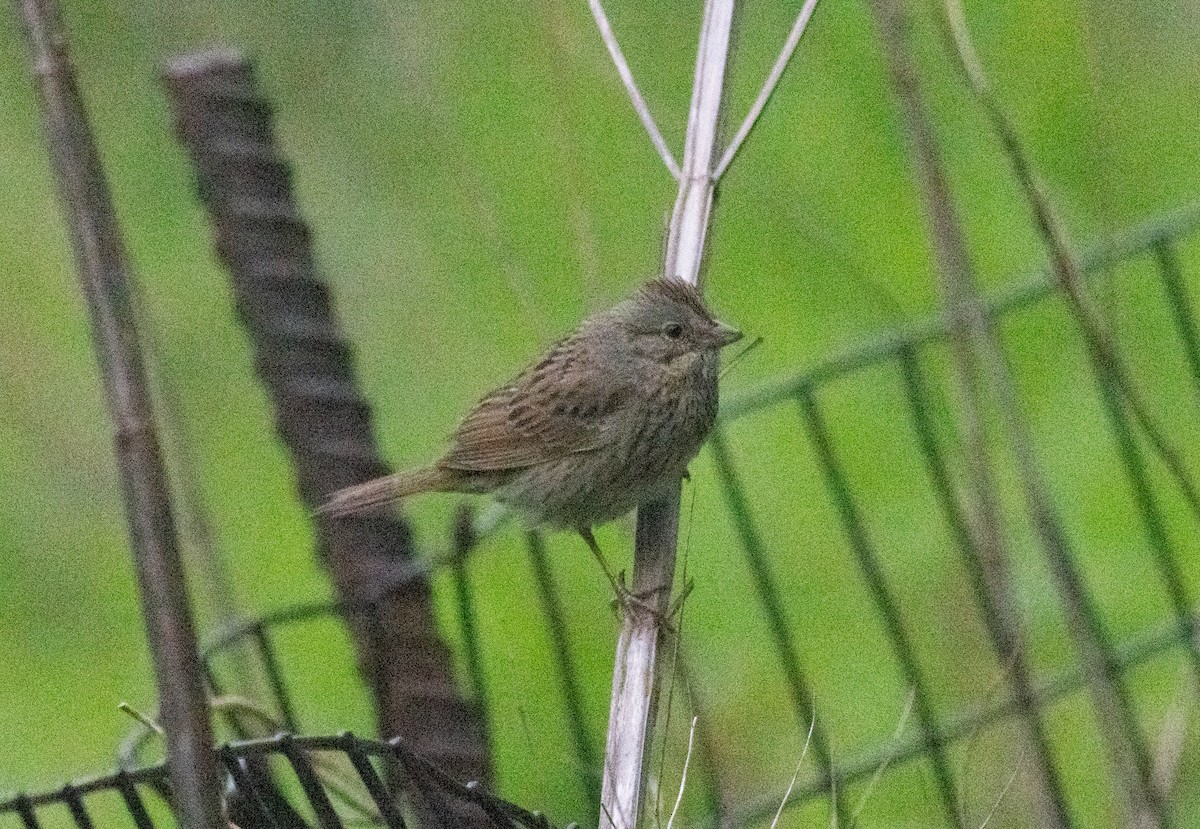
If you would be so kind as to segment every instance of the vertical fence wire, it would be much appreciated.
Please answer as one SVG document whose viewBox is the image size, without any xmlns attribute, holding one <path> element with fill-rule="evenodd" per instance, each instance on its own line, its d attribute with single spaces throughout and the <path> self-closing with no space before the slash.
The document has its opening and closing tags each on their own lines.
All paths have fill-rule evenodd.
<svg viewBox="0 0 1200 829">
<path fill-rule="evenodd" d="M 1153 245 L 1155 259 L 1184 351 L 1187 363 L 1200 401 L 1200 337 L 1197 333 L 1194 311 L 1186 290 L 1182 273 L 1174 245 L 1170 240 L 1164 238 L 1156 241 Z"/>
<path fill-rule="evenodd" d="M 1080 661 L 1088 672 L 1098 726 L 1122 794 L 1121 802 L 1129 820 L 1160 829 L 1169 825 L 1168 811 L 1153 779 L 1142 735 L 1116 667 L 1107 630 L 1078 571 L 1072 546 L 1059 516 L 1034 448 L 1028 423 L 1012 380 L 1012 370 L 980 298 L 973 264 L 942 158 L 942 150 L 927 103 L 910 36 L 909 7 L 903 0 L 871 0 L 877 31 L 917 179 L 945 312 L 957 322 L 957 338 L 981 359 L 989 389 L 995 396 L 1007 446 L 1013 452 L 1025 506 L 1051 572 Z"/>
<path fill-rule="evenodd" d="M 270 634 L 263 624 L 259 623 L 252 628 L 252 636 L 259 654 L 284 729 L 291 734 L 299 731 L 298 722 Z"/>
<path fill-rule="evenodd" d="M 939 502 L 968 576 L 998 661 L 1006 671 L 1017 716 L 1033 754 L 1045 806 L 1052 812 L 1054 825 L 1068 827 L 1072 825 L 1066 798 L 1042 720 L 1022 642 L 1018 621 L 1003 611 L 994 597 L 951 480 L 948 466 L 940 447 L 931 415 L 928 396 L 915 350 L 911 345 L 903 345 L 898 353 L 906 403 L 918 445 L 935 497 Z"/>
<path fill-rule="evenodd" d="M 21 796 L 16 799 L 15 807 L 22 821 L 24 829 L 40 829 L 40 825 L 33 806 L 27 796 Z"/>
<path fill-rule="evenodd" d="M 807 386 L 799 392 L 797 398 L 824 475 L 825 483 L 876 608 L 884 622 L 893 653 L 914 696 L 915 709 L 938 787 L 945 818 L 951 827 L 959 824 L 958 799 L 954 781 L 929 692 L 928 682 L 919 664 L 896 602 L 888 586 L 880 563 L 845 472 L 840 464 L 813 390 Z"/>
<path fill-rule="evenodd" d="M 733 519 L 741 548 L 753 577 L 757 596 L 768 625 L 780 669 L 783 673 L 798 723 L 804 729 L 812 728 L 812 749 L 820 768 L 823 781 L 829 786 L 832 797 L 831 805 L 836 815 L 846 814 L 841 792 L 834 788 L 835 771 L 830 740 L 823 724 L 816 716 L 814 698 L 807 679 L 801 667 L 797 648 L 783 611 L 781 596 L 767 561 L 764 547 L 740 481 L 735 471 L 722 429 L 716 428 L 709 442 L 720 487 L 728 510 Z"/>
<path fill-rule="evenodd" d="M 137 829 L 153 829 L 153 824 L 137 789 L 127 773 L 122 772 L 117 775 L 118 790 L 127 809 Z"/>
<path fill-rule="evenodd" d="M 1197 641 L 1195 624 L 1183 577 L 1170 542 L 1164 517 L 1153 492 L 1145 462 L 1128 419 L 1112 383 L 1098 376 L 1097 381 L 1100 395 L 1107 413 L 1141 521 L 1144 533 L 1178 628 L 1181 642 L 1185 644 L 1190 668 L 1200 688 L 1200 645 Z"/>
<path fill-rule="evenodd" d="M 388 829 L 406 829 L 406 824 L 398 807 L 394 796 L 389 792 L 368 756 L 359 743 L 351 735 L 346 734 L 346 752 L 360 779 L 368 792 Z"/>
<path fill-rule="evenodd" d="M 526 534 L 527 548 L 552 646 L 571 738 L 580 774 L 580 784 L 589 804 L 600 804 L 600 780 L 599 773 L 601 760 L 589 734 L 577 670 L 570 651 L 563 608 L 549 565 L 544 541 L 540 532 L 531 531 Z"/>
<path fill-rule="evenodd" d="M 78 829 L 93 829 L 94 825 L 78 790 L 75 786 L 68 784 L 63 789 L 64 801 Z"/>
<path fill-rule="evenodd" d="M 469 507 L 463 506 L 455 513 L 453 538 L 454 554 L 450 565 L 467 670 L 472 690 L 472 700 L 482 727 L 484 741 L 490 748 L 491 738 L 488 724 L 489 702 L 489 688 L 484 666 L 482 640 L 479 630 L 478 617 L 467 569 L 467 559 L 477 540 L 474 533 L 473 515 Z"/>
<path fill-rule="evenodd" d="M 235 791 L 240 794 L 241 800 L 234 803 L 234 807 L 240 807 L 241 813 L 236 815 L 246 823 L 251 814 L 258 816 L 252 819 L 255 826 L 264 826 L 273 829 L 291 829 L 305 826 L 305 822 L 288 806 L 288 817 L 295 817 L 295 822 L 286 819 L 283 812 L 277 812 L 275 797 L 268 797 L 264 789 L 254 783 L 250 768 L 246 760 L 240 758 L 227 748 L 222 748 L 219 757 L 233 782 Z M 230 809 L 231 818 L 236 809 Z M 272 795 L 277 794 L 271 786 Z M 252 775 L 260 778 L 259 774 Z"/>
<path fill-rule="evenodd" d="M 304 793 L 316 816 L 318 824 L 322 829 L 343 829 L 342 822 L 322 784 L 305 750 L 296 746 L 291 737 L 285 737 L 281 745 L 283 752 L 298 780 Z"/>
</svg>

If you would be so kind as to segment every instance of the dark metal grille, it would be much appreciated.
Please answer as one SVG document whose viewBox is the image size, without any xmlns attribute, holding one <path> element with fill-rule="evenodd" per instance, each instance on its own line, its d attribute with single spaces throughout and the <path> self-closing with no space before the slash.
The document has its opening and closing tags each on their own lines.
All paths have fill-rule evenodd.
<svg viewBox="0 0 1200 829">
<path fill-rule="evenodd" d="M 218 749 L 220 760 L 230 777 L 225 799 L 232 820 L 240 827 L 292 827 L 312 825 L 325 829 L 337 829 L 354 824 L 334 804 L 330 783 L 317 770 L 315 758 L 325 755 L 342 757 L 358 778 L 356 782 L 376 810 L 376 822 L 392 829 L 404 829 L 406 822 L 398 803 L 396 786 L 389 782 L 388 765 L 393 763 L 408 787 L 422 797 L 448 797 L 473 806 L 499 829 L 549 829 L 547 818 L 490 795 L 474 784 L 462 785 L 410 750 L 398 738 L 383 743 L 346 733 L 336 736 L 299 737 L 284 733 L 271 738 L 233 742 Z M 86 799 L 107 792 L 119 792 L 136 827 L 144 829 L 163 824 L 152 821 L 146 797 L 159 798 L 170 791 L 165 765 L 159 764 L 134 771 L 120 771 L 37 795 L 21 795 L 0 803 L 0 816 L 16 815 L 27 829 L 43 826 L 41 812 L 64 804 L 77 827 L 87 829 L 93 826 Z M 271 759 L 284 760 L 312 817 L 307 819 L 294 809 L 281 810 L 276 787 L 284 775 L 262 775 L 260 762 Z"/>
</svg>

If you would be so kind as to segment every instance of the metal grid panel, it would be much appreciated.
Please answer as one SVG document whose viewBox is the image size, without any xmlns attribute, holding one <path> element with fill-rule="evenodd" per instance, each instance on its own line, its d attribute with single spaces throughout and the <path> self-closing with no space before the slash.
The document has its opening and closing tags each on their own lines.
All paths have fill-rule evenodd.
<svg viewBox="0 0 1200 829">
<path fill-rule="evenodd" d="M 849 784 L 868 778 L 881 769 L 928 757 L 936 780 L 945 824 L 959 825 L 958 784 L 946 751 L 984 728 L 1009 720 L 1023 723 L 1050 786 L 1048 797 L 1062 816 L 1069 813 L 1041 718 L 1049 706 L 1097 682 L 1110 682 L 1143 770 L 1149 765 L 1144 740 L 1121 678 L 1133 669 L 1170 651 L 1183 651 L 1195 680 L 1200 681 L 1200 649 L 1196 636 L 1197 621 L 1163 517 L 1160 493 L 1153 487 L 1135 428 L 1105 382 L 1096 384 L 1172 616 L 1161 627 L 1122 643 L 1114 643 L 1084 591 L 1080 594 L 1101 649 L 1105 675 L 1098 678 L 1079 665 L 1040 680 L 1009 662 L 1006 696 L 954 714 L 937 711 L 905 621 L 874 546 L 863 506 L 836 448 L 822 406 L 821 391 L 827 384 L 871 367 L 889 366 L 901 388 L 914 446 L 969 579 L 993 648 L 1002 662 L 1015 646 L 1001 609 L 994 606 L 953 482 L 950 459 L 935 430 L 922 349 L 946 337 L 943 321 L 933 318 L 910 328 L 887 333 L 728 404 L 710 446 L 721 490 L 775 648 L 777 661 L 799 722 L 813 722 L 811 687 L 785 620 L 782 599 L 769 565 L 754 509 L 747 497 L 722 428 L 760 409 L 795 404 L 799 411 L 798 424 L 812 443 L 828 494 L 889 641 L 901 675 L 912 689 L 919 733 L 848 758 L 833 758 L 825 725 L 814 723 L 812 749 L 822 774 L 793 791 L 791 805 L 840 794 Z M 353 737 L 291 737 L 285 734 L 268 740 L 241 740 L 221 749 L 221 758 L 229 774 L 230 794 L 244 793 L 249 815 L 259 811 L 263 825 L 278 825 L 281 795 L 259 761 L 270 755 L 286 758 L 317 826 L 338 827 L 344 824 L 310 758 L 313 751 L 344 755 L 387 826 L 404 826 L 391 782 L 377 771 L 370 758 L 396 761 L 420 790 L 473 803 L 499 826 L 544 827 L 546 818 L 485 794 L 476 786 L 460 785 L 395 741 L 381 743 Z M 1146 258 L 1153 260 L 1192 379 L 1200 394 L 1200 339 L 1174 246 L 1200 224 L 1200 204 L 1154 219 L 1082 258 L 1089 272 L 1100 273 L 1119 264 Z M 280 721 L 291 733 L 300 730 L 289 684 L 275 652 L 277 631 L 299 622 L 351 612 L 370 614 L 376 603 L 351 608 L 328 602 L 297 606 L 230 629 L 210 644 L 205 655 L 212 691 L 222 691 L 211 665 L 216 654 L 248 644 L 262 667 Z M 582 791 L 594 802 L 598 751 L 579 701 L 579 679 L 569 651 L 560 598 L 538 534 L 529 535 L 528 547 L 553 650 Z M 118 792 L 136 827 L 153 827 L 142 792 L 168 792 L 162 765 L 135 771 L 123 771 L 34 796 L 21 795 L 0 803 L 0 821 L 37 828 L 39 809 L 64 805 L 77 826 L 92 826 L 85 798 L 101 791 Z M 459 519 L 455 549 L 412 568 L 410 580 L 447 568 L 452 572 L 471 680 L 477 700 L 487 699 L 479 656 L 488 647 L 475 620 L 474 600 L 463 562 L 480 535 L 491 530 Z M 1058 296 L 1045 274 L 1039 274 L 988 304 L 993 320 Z M 740 804 L 724 825 L 743 826 L 769 823 L 779 799 Z M 709 803 L 720 800 L 710 789 Z"/>
</svg>

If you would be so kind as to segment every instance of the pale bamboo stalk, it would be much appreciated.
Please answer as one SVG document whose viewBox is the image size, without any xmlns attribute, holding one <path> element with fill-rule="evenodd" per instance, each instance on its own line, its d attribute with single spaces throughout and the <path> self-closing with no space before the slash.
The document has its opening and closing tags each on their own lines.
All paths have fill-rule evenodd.
<svg viewBox="0 0 1200 829">
<path fill-rule="evenodd" d="M 180 553 L 167 475 L 160 445 L 132 298 L 132 278 L 109 187 L 102 168 L 68 52 L 66 35 L 56 0 L 16 0 L 17 11 L 26 29 L 32 71 L 52 167 L 75 256 L 76 270 L 89 312 L 94 346 L 112 420 L 116 456 L 143 613 L 159 698 L 159 719 L 165 731 L 173 810 L 183 829 L 219 829 L 222 825 L 219 780 L 207 701 Z"/>
<path fill-rule="evenodd" d="M 732 28 L 734 0 L 707 0 L 701 29 L 679 190 L 668 231 L 665 274 L 698 286 L 711 207 L 717 181 L 713 166 Z"/>
<path fill-rule="evenodd" d="M 655 721 L 659 680 L 660 645 L 666 636 L 675 565 L 680 489 L 678 482 L 662 499 L 639 507 L 633 566 L 632 591 L 642 600 L 627 607 L 617 645 L 601 801 L 600 829 L 631 829 L 637 826 Z M 698 285 L 709 217 L 716 183 L 713 166 L 734 12 L 734 0 L 707 0 L 700 35 L 680 185 L 668 233 L 664 275 Z"/>
</svg>

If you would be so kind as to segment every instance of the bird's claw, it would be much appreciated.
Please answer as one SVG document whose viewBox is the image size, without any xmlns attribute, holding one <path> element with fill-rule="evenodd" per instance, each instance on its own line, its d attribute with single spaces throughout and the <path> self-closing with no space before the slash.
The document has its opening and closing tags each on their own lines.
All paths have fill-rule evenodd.
<svg viewBox="0 0 1200 829">
<path fill-rule="evenodd" d="M 625 584 L 623 570 L 613 582 L 615 595 L 612 601 L 612 609 L 620 615 L 631 612 L 641 613 L 654 619 L 659 626 L 670 635 L 676 635 L 677 631 L 672 620 L 681 613 L 684 603 L 692 591 L 694 584 L 690 578 L 679 594 L 672 601 L 665 613 L 657 608 L 654 600 L 656 595 L 667 588 L 659 587 L 637 592 L 630 590 Z"/>
</svg>

